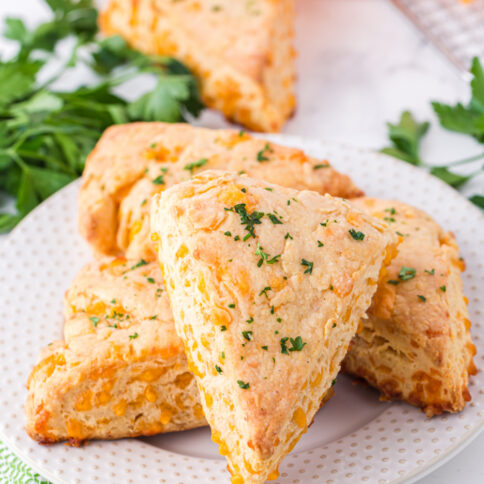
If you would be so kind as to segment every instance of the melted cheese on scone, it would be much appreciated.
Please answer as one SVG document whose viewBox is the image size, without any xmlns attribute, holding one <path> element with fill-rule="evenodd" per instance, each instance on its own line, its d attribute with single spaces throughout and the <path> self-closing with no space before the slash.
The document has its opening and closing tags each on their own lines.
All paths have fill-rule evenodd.
<svg viewBox="0 0 484 484">
<path fill-rule="evenodd" d="M 199 77 L 202 99 L 208 106 L 222 111 L 226 117 L 242 124 L 253 130 L 270 132 L 279 131 L 295 108 L 294 85 L 294 70 L 293 25 L 294 21 L 293 0 L 233 0 L 222 2 L 215 0 L 185 0 L 176 2 L 172 0 L 111 0 L 100 17 L 101 29 L 108 34 L 120 34 L 137 49 L 152 54 L 173 56 L 185 63 Z"/>
<path fill-rule="evenodd" d="M 467 387 L 469 378 L 475 371 L 472 357 L 476 353 L 471 338 L 466 299 L 464 295 L 460 274 L 464 267 L 464 262 L 459 256 L 458 247 L 452 234 L 443 232 L 439 225 L 426 213 L 401 202 L 362 198 L 353 201 L 355 206 L 380 219 L 385 220 L 402 239 L 398 255 L 391 264 L 374 297 L 361 331 L 355 338 L 344 363 L 347 371 L 364 378 L 371 384 L 380 390 L 384 399 L 402 399 L 423 408 L 429 417 L 444 411 L 455 412 L 462 410 L 470 397 Z"/>
<path fill-rule="evenodd" d="M 129 125 L 112 127 L 107 130 L 87 160 L 79 201 L 79 226 L 81 234 L 98 253 L 150 260 L 156 259 L 149 238 L 149 214 L 152 195 L 207 169 L 216 168 L 229 170 L 297 189 L 307 189 L 342 197 L 350 198 L 364 194 L 347 177 L 337 172 L 327 162 L 308 157 L 300 150 L 281 146 L 259 139 L 255 139 L 246 133 L 227 130 L 214 130 L 192 127 L 186 124 L 136 123 Z"/>
<path fill-rule="evenodd" d="M 154 197 L 151 220 L 154 240 L 159 240 L 159 255 L 165 274 L 177 331 L 184 342 L 190 369 L 197 377 L 204 410 L 221 454 L 227 456 L 234 483 L 261 483 L 276 476 L 279 462 L 294 446 L 310 424 L 324 397 L 331 387 L 358 323 L 370 304 L 385 259 L 391 258 L 397 237 L 382 223 L 361 212 L 342 200 L 308 191 L 300 192 L 227 172 L 207 171 L 189 181 L 177 185 Z"/>
<path fill-rule="evenodd" d="M 206 424 L 193 375 L 188 370 L 182 344 L 175 332 L 172 314 L 157 262 L 106 258 L 83 269 L 74 281 L 65 298 L 65 341 L 57 341 L 45 348 L 29 379 L 29 393 L 26 406 L 27 430 L 31 437 L 42 442 L 68 440 L 75 445 L 87 439 L 110 439 L 160 433 L 197 427 Z"/>
</svg>

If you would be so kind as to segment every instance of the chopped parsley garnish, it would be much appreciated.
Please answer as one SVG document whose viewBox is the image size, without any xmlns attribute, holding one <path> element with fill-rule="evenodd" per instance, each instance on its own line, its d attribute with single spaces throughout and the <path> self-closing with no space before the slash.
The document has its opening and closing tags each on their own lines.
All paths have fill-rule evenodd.
<svg viewBox="0 0 484 484">
<path fill-rule="evenodd" d="M 289 239 L 293 240 L 293 238 L 289 232 L 287 233 L 286 234 L 284 238 L 285 240 Z"/>
<path fill-rule="evenodd" d="M 157 319 L 157 315 L 154 315 L 149 318 L 151 320 L 156 320 Z"/>
<path fill-rule="evenodd" d="M 313 170 L 316 170 L 324 168 L 328 168 L 330 165 L 327 163 L 324 163 L 320 164 L 314 165 Z"/>
<path fill-rule="evenodd" d="M 131 339 L 135 339 L 138 338 L 138 334 L 136 331 L 133 335 L 129 335 L 130 340 Z"/>
<path fill-rule="evenodd" d="M 247 341 L 251 341 L 252 340 L 253 332 L 251 331 L 244 331 L 243 330 L 242 335 Z"/>
<path fill-rule="evenodd" d="M 269 161 L 269 159 L 266 155 L 266 153 L 272 153 L 273 151 L 269 144 L 270 143 L 266 143 L 263 149 L 258 152 L 257 155 L 257 161 L 260 162 Z"/>
<path fill-rule="evenodd" d="M 329 219 L 328 219 L 324 222 L 320 223 L 320 225 L 326 227 L 329 222 Z"/>
<path fill-rule="evenodd" d="M 312 274 L 313 268 L 314 263 L 306 260 L 304 259 L 301 260 L 301 265 L 307 267 L 305 271 L 303 272 L 306 274 Z"/>
<path fill-rule="evenodd" d="M 240 240 L 240 236 L 239 235 L 235 235 L 237 236 L 234 236 L 234 241 L 236 241 Z"/>
<path fill-rule="evenodd" d="M 423 302 L 426 302 L 426 297 L 422 295 L 417 295 L 417 296 L 419 299 L 420 300 Z"/>
<path fill-rule="evenodd" d="M 151 181 L 153 182 L 152 183 L 156 185 L 164 185 L 165 183 L 164 179 L 164 175 L 160 175 Z"/>
<path fill-rule="evenodd" d="M 223 332 L 227 330 L 227 327 L 224 325 L 222 325 L 220 329 L 222 333 Z"/>
<path fill-rule="evenodd" d="M 446 286 L 444 285 L 442 286 L 439 287 L 439 288 L 442 292 L 446 292 Z"/>
<path fill-rule="evenodd" d="M 270 265 L 275 263 L 279 261 L 280 256 L 281 257 L 280 253 L 279 255 L 277 255 L 266 261 L 267 264 L 271 264 Z"/>
<path fill-rule="evenodd" d="M 145 199 L 141 202 L 140 206 L 144 206 L 147 202 L 147 199 Z"/>
<path fill-rule="evenodd" d="M 228 303 L 228 308 L 232 308 L 232 309 L 236 307 L 235 303 L 230 303 L 229 305 Z"/>
<path fill-rule="evenodd" d="M 290 339 L 287 337 L 285 337 L 280 340 L 281 352 L 281 353 L 289 355 L 289 353 L 287 347 L 287 341 Z"/>
<path fill-rule="evenodd" d="M 243 380 L 237 380 L 237 383 L 241 389 L 248 389 L 250 388 L 250 384 L 248 381 L 247 383 L 242 381 Z M 243 357 L 240 358 L 243 359 Z"/>
<path fill-rule="evenodd" d="M 332 380 L 331 386 L 334 386 L 336 383 L 336 378 Z"/>
<path fill-rule="evenodd" d="M 193 173 L 194 169 L 201 167 L 208 163 L 208 159 L 207 158 L 203 158 L 199 160 L 188 164 L 184 166 L 184 170 L 187 170 L 191 172 L 189 173 Z"/>
<path fill-rule="evenodd" d="M 416 273 L 416 269 L 409 267 L 406 266 L 402 266 L 402 267 L 398 275 L 398 276 L 400 280 L 405 281 L 409 280 L 415 277 Z"/>
<path fill-rule="evenodd" d="M 388 208 L 383 211 L 390 213 L 388 214 L 395 215 L 396 213 L 396 209 L 393 207 L 389 208 Z"/>
<path fill-rule="evenodd" d="M 395 285 L 395 286 L 399 284 L 400 281 L 396 280 L 388 280 L 387 283 L 390 284 Z"/>
<path fill-rule="evenodd" d="M 424 272 L 430 275 L 434 275 L 435 273 L 435 268 L 432 268 L 430 271 L 425 269 Z"/>
<path fill-rule="evenodd" d="M 266 351 L 268 350 L 268 346 L 261 346 L 262 349 Z"/>
<path fill-rule="evenodd" d="M 353 230 L 355 229 L 351 229 L 348 231 L 354 240 L 360 241 L 364 240 L 365 234 L 359 231 Z"/>
<path fill-rule="evenodd" d="M 259 294 L 259 296 L 264 295 L 265 295 L 267 299 L 268 298 L 267 291 L 273 290 L 272 289 L 272 288 L 268 286 L 266 286 Z"/>
<path fill-rule="evenodd" d="M 396 234 L 402 237 L 406 236 L 402 233 L 398 231 L 396 231 Z"/>
<path fill-rule="evenodd" d="M 223 233 L 225 234 L 223 235 L 227 236 L 231 236 L 232 235 L 230 231 L 227 231 Z"/>
<path fill-rule="evenodd" d="M 93 316 L 89 318 L 92 322 L 94 327 L 98 327 L 97 326 L 100 320 L 98 317 Z"/>
<path fill-rule="evenodd" d="M 273 192 L 272 191 L 274 190 L 272 188 L 266 187 L 265 190 Z"/>
<path fill-rule="evenodd" d="M 287 337 L 281 338 L 280 343 L 281 349 L 281 353 L 289 355 L 289 352 L 302 351 L 302 350 L 307 343 L 303 342 L 301 336 L 297 336 L 296 338 L 291 338 Z M 288 340 L 291 344 L 291 347 L 289 348 L 288 349 L 287 344 Z"/>
<path fill-rule="evenodd" d="M 270 219 L 273 224 L 283 224 L 283 223 L 276 215 L 272 214 L 267 214 L 268 218 Z"/>
<path fill-rule="evenodd" d="M 396 219 L 393 217 L 384 217 L 384 221 L 388 222 L 389 223 L 396 222 Z"/>
<path fill-rule="evenodd" d="M 221 358 L 224 359 L 225 359 L 225 352 L 222 351 L 221 354 Z"/>
<path fill-rule="evenodd" d="M 151 277 L 147 277 L 147 282 L 152 283 L 150 284 L 154 284 L 155 283 L 155 279 Z"/>
<path fill-rule="evenodd" d="M 255 238 L 255 225 L 261 224 L 261 219 L 264 215 L 264 213 L 255 211 L 249 214 L 246 209 L 246 204 L 243 203 L 235 205 L 233 208 L 226 209 L 224 210 L 230 211 L 234 211 L 240 216 L 241 220 L 241 224 L 245 226 L 245 229 L 248 233 L 244 236 L 243 240 L 245 241 L 251 237 Z"/>
<path fill-rule="evenodd" d="M 215 365 L 215 368 L 218 373 L 218 374 L 222 374 L 223 372 L 221 368 L 217 365 Z"/>
<path fill-rule="evenodd" d="M 116 299 L 114 298 L 110 301 L 111 303 L 112 304 L 116 304 Z"/>
<path fill-rule="evenodd" d="M 320 241 L 321 240 L 317 240 L 317 244 L 319 244 L 316 246 L 321 247 L 325 246 L 323 245 L 325 244 Z"/>
<path fill-rule="evenodd" d="M 269 254 L 265 253 L 259 243 L 257 243 L 257 248 L 255 252 L 255 255 L 260 256 L 260 258 L 257 264 L 258 267 L 261 267 L 264 261 L 267 261 Z"/>
<path fill-rule="evenodd" d="M 332 328 L 334 328 L 338 325 L 336 323 L 333 323 Z"/>
<path fill-rule="evenodd" d="M 250 317 L 247 321 L 246 319 L 246 323 L 250 324 L 254 322 L 254 318 L 252 317 Z"/>
<path fill-rule="evenodd" d="M 142 259 L 141 260 L 131 267 L 130 266 L 130 270 L 133 270 L 143 266 L 148 265 L 148 262 L 146 260 Z"/>
</svg>

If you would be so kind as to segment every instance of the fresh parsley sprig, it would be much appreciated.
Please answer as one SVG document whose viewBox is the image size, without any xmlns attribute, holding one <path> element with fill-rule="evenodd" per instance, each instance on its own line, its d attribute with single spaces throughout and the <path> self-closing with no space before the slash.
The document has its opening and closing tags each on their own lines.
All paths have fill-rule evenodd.
<svg viewBox="0 0 484 484">
<path fill-rule="evenodd" d="M 484 159 L 484 153 L 480 153 L 474 156 L 460 160 L 450 162 L 436 166 L 429 165 L 422 160 L 420 154 L 420 143 L 430 127 L 429 122 L 418 122 L 409 111 L 404 111 L 397 124 L 387 123 L 389 138 L 391 142 L 391 146 L 382 149 L 381 152 L 402 160 L 413 165 L 425 167 L 429 172 L 454 188 L 459 188 L 473 178 L 484 172 L 484 165 L 466 175 L 459 174 L 451 169 L 456 166 L 463 165 Z M 471 90 L 471 101 L 466 105 L 459 103 L 453 106 L 438 102 L 432 102 L 432 106 L 442 127 L 448 130 L 473 136 L 479 143 L 484 143 L 484 71 L 478 59 L 474 57 L 471 68 L 473 78 L 470 84 Z M 475 195 L 469 198 L 472 203 L 484 209 L 484 195 Z"/>
<path fill-rule="evenodd" d="M 116 36 L 98 40 L 97 13 L 92 0 L 45 0 L 52 12 L 52 19 L 31 30 L 18 18 L 6 18 L 4 36 L 17 43 L 18 49 L 12 58 L 0 62 L 0 232 L 7 232 L 38 204 L 81 174 L 85 160 L 104 130 L 110 125 L 138 121 L 160 121 L 171 122 L 184 121 L 189 115 L 198 116 L 202 108 L 195 79 L 185 66 L 170 58 L 145 55 L 130 48 L 122 38 Z M 56 90 L 55 85 L 70 70 L 81 65 L 87 66 L 97 79 L 95 83 L 68 91 Z M 118 93 L 118 88 L 133 78 L 148 74 L 156 79 L 155 89 L 130 101 Z M 74 39 L 73 46 L 66 62 L 58 72 L 46 81 L 40 82 L 48 68 L 58 64 L 56 49 L 60 41 L 69 37 Z M 6 199 L 3 194 L 10 194 L 16 201 L 15 212 L 7 211 L 2 205 Z"/>
</svg>

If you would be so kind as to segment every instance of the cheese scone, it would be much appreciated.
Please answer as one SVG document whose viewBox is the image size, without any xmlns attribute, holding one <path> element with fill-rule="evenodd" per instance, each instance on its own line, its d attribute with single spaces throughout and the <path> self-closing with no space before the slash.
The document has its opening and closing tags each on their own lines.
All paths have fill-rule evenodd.
<svg viewBox="0 0 484 484">
<path fill-rule="evenodd" d="M 387 222 L 402 239 L 398 255 L 387 269 L 387 274 L 379 285 L 366 318 L 362 322 L 362 329 L 354 339 L 344 362 L 345 370 L 364 379 L 381 391 L 383 399 L 401 399 L 422 408 L 428 416 L 439 414 L 444 411 L 455 412 L 462 410 L 470 397 L 468 386 L 469 375 L 475 373 L 473 358 L 475 351 L 470 332 L 470 323 L 460 274 L 464 269 L 464 262 L 459 256 L 458 247 L 452 234 L 444 231 L 431 217 L 422 211 L 400 202 L 364 198 L 353 201 L 355 206 Z"/>
<path fill-rule="evenodd" d="M 227 172 L 207 171 L 154 197 L 151 220 L 154 240 L 158 240 L 159 256 L 171 302 L 177 332 L 184 342 L 189 368 L 197 376 L 204 411 L 221 454 L 227 456 L 233 483 L 259 483 L 276 478 L 279 462 L 294 446 L 310 424 L 324 396 L 331 387 L 358 323 L 370 304 L 385 259 L 391 258 L 397 237 L 381 222 L 361 212 L 345 201 L 309 191 L 297 191 Z"/>
<path fill-rule="evenodd" d="M 189 179 L 192 175 L 208 168 L 226 169 L 297 189 L 307 189 L 346 198 L 364 195 L 349 179 L 332 168 L 326 160 L 318 160 L 308 157 L 300 150 L 281 146 L 259 139 L 254 139 L 248 133 L 226 130 L 214 130 L 192 127 L 186 124 L 135 123 L 127 125 L 112 127 L 107 130 L 87 160 L 79 200 L 79 227 L 82 235 L 98 253 L 156 260 L 149 238 L 149 214 L 152 195 L 176 183 Z"/>
<path fill-rule="evenodd" d="M 293 0 L 233 0 L 221 2 L 217 0 L 111 0 L 100 16 L 100 27 L 107 35 L 118 34 L 122 36 L 134 47 L 148 54 L 173 56 L 187 65 L 199 79 L 202 99 L 207 106 L 220 110 L 228 118 L 244 125 L 254 131 L 278 132 L 295 109 L 294 82 L 295 75 L 293 38 L 294 22 Z"/>
<path fill-rule="evenodd" d="M 69 440 L 74 446 L 91 439 L 113 439 L 181 430 L 206 425 L 195 380 L 188 370 L 182 343 L 176 334 L 167 295 L 163 288 L 160 270 L 156 262 L 134 261 L 107 258 L 102 261 L 90 264 L 77 276 L 65 297 L 65 341 L 56 341 L 42 351 L 40 361 L 32 371 L 28 384 L 29 393 L 26 405 L 27 431 L 34 440 L 46 443 Z"/>
</svg>

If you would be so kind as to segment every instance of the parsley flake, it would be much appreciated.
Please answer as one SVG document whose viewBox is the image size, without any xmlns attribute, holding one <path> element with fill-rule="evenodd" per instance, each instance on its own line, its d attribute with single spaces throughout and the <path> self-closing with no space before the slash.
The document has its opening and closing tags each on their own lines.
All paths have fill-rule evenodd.
<svg viewBox="0 0 484 484">
<path fill-rule="evenodd" d="M 201 167 L 208 163 L 208 159 L 207 158 L 203 158 L 199 160 L 188 164 L 184 166 L 184 170 L 188 170 L 191 174 L 197 168 Z"/>
<path fill-rule="evenodd" d="M 257 155 L 257 161 L 260 162 L 269 161 L 269 159 L 266 155 L 266 153 L 272 153 L 273 151 L 274 150 L 270 147 L 269 143 L 266 143 L 263 149 L 258 152 Z"/>
<path fill-rule="evenodd" d="M 283 223 L 276 215 L 272 214 L 267 214 L 268 218 L 270 219 L 273 224 L 283 224 Z"/>
<path fill-rule="evenodd" d="M 251 341 L 252 340 L 253 332 L 251 331 L 244 331 L 243 330 L 242 335 L 247 341 Z"/>
<path fill-rule="evenodd" d="M 398 276 L 401 281 L 406 281 L 411 279 L 415 277 L 416 273 L 416 269 L 410 267 L 404 266 L 403 265 L 398 275 Z"/>
<path fill-rule="evenodd" d="M 272 289 L 272 288 L 268 286 L 266 286 L 259 294 L 259 296 L 264 295 L 265 295 L 267 299 L 268 298 L 267 291 L 273 290 Z"/>
<path fill-rule="evenodd" d="M 313 268 L 313 264 L 315 263 L 306 260 L 304 259 L 301 260 L 301 265 L 307 267 L 305 271 L 303 272 L 306 274 L 312 274 Z"/>
<path fill-rule="evenodd" d="M 220 330 L 222 331 L 220 332 L 223 332 L 227 330 L 227 327 L 224 325 L 222 325 Z"/>
<path fill-rule="evenodd" d="M 264 213 L 255 211 L 249 214 L 246 209 L 246 204 L 243 203 L 235 205 L 233 208 L 226 209 L 224 210 L 230 211 L 234 211 L 240 216 L 241 220 L 241 224 L 245 226 L 245 229 L 248 233 L 244 236 L 243 240 L 245 241 L 251 237 L 255 238 L 255 225 L 261 224 L 261 219 L 264 215 Z"/>
<path fill-rule="evenodd" d="M 152 183 L 156 185 L 164 185 L 165 183 L 164 179 L 164 175 L 160 175 L 151 181 L 153 182 Z"/>
<path fill-rule="evenodd" d="M 221 368 L 217 365 L 215 365 L 215 368 L 218 373 L 218 374 L 222 374 L 223 372 Z"/>
<path fill-rule="evenodd" d="M 364 240 L 365 234 L 359 231 L 353 230 L 355 229 L 351 229 L 348 231 L 353 239 L 357 241 L 360 241 Z"/>
<path fill-rule="evenodd" d="M 143 266 L 148 265 L 148 263 L 145 259 L 141 259 L 141 260 L 131 267 L 130 266 L 130 270 L 133 270 Z"/>
<path fill-rule="evenodd" d="M 430 275 L 434 275 L 435 273 L 435 268 L 432 268 L 430 271 L 425 269 L 424 272 Z"/>
<path fill-rule="evenodd" d="M 89 318 L 92 322 L 94 327 L 98 327 L 97 326 L 100 320 L 98 317 L 93 316 Z"/>
<path fill-rule="evenodd" d="M 139 337 L 137 336 L 139 336 L 137 332 L 136 331 L 133 335 L 129 335 L 129 339 L 135 339 Z"/>
<path fill-rule="evenodd" d="M 247 321 L 246 319 L 246 323 L 249 324 L 253 323 L 254 322 L 254 318 L 252 317 L 250 317 Z"/>
<path fill-rule="evenodd" d="M 442 292 L 446 292 L 446 286 L 444 285 L 442 286 L 439 287 L 439 288 Z"/>
<path fill-rule="evenodd" d="M 250 383 L 248 382 L 244 382 L 241 380 L 237 380 L 237 383 L 241 389 L 249 389 L 250 387 Z M 241 358 L 243 358 L 242 356 Z"/>
<path fill-rule="evenodd" d="M 319 244 L 316 246 L 321 247 L 325 246 L 323 245 L 325 244 L 320 241 L 321 240 L 317 240 L 317 244 Z"/>
<path fill-rule="evenodd" d="M 313 170 L 318 170 L 324 168 L 328 168 L 330 165 L 327 163 L 321 163 L 323 164 L 318 164 L 313 166 Z"/>
<path fill-rule="evenodd" d="M 422 295 L 417 295 L 417 296 L 419 299 L 420 300 L 423 302 L 426 302 L 426 297 Z"/>
</svg>

